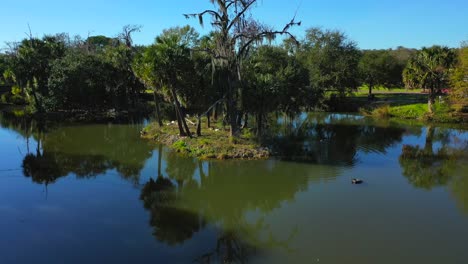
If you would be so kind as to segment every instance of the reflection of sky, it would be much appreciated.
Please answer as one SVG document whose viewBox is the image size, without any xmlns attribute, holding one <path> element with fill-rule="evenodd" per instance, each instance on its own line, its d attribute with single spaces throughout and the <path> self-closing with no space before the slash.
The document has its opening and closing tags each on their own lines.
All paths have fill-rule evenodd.
<svg viewBox="0 0 468 264">
<path fill-rule="evenodd" d="M 10 174 L 14 171 L 21 170 L 22 158 L 27 152 L 27 148 L 26 139 L 19 134 L 13 130 L 2 128 L 0 128 L 0 177 L 5 174 Z M 29 146 L 30 150 L 35 151 L 37 144 L 33 139 L 30 139 Z"/>
</svg>

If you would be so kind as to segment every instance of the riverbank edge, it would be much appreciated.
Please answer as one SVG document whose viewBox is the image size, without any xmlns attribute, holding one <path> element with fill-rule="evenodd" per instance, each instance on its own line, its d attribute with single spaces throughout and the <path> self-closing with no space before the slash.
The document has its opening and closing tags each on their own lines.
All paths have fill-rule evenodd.
<svg viewBox="0 0 468 264">
<path fill-rule="evenodd" d="M 435 125 L 442 124 L 447 125 L 468 126 L 468 113 L 464 113 L 446 110 L 437 110 L 433 113 L 429 113 L 427 110 L 427 104 L 412 104 L 401 106 L 392 106 L 385 104 L 371 107 L 366 107 L 360 108 L 359 113 L 365 116 L 378 119 L 405 120 L 411 120 L 421 122 L 424 124 Z"/>
<path fill-rule="evenodd" d="M 133 110 L 123 110 L 119 111 L 114 109 L 90 109 L 86 110 L 82 109 L 69 110 L 65 111 L 58 111 L 42 113 L 37 112 L 33 113 L 29 113 L 26 106 L 21 106 L 4 104 L 0 104 L 0 113 L 21 118 L 28 118 L 40 120 L 46 120 L 51 122 L 70 123 L 97 123 L 121 121 L 129 120 L 133 117 L 141 115 L 149 115 L 152 111 L 143 109 Z"/>
<path fill-rule="evenodd" d="M 270 149 L 259 144 L 255 141 L 253 137 L 242 135 L 234 140 L 229 137 L 229 132 L 223 129 L 214 128 L 202 130 L 202 135 L 198 137 L 194 134 L 192 138 L 179 136 L 178 131 L 177 123 L 170 122 L 165 124 L 161 127 L 156 123 L 149 123 L 141 132 L 141 138 L 165 145 L 174 151 L 182 155 L 203 160 L 264 160 L 269 158 L 273 155 Z"/>
</svg>

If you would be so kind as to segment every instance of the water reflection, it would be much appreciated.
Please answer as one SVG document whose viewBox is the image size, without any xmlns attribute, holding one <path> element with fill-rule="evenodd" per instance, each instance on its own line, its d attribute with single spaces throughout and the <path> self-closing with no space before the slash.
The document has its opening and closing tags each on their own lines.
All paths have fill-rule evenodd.
<svg viewBox="0 0 468 264">
<path fill-rule="evenodd" d="M 468 198 L 465 193 L 468 193 L 468 171 L 466 166 L 468 159 L 468 139 L 463 140 L 459 138 L 456 132 L 428 126 L 426 129 L 425 141 L 424 146 L 414 145 L 403 145 L 399 161 L 403 171 L 403 175 L 408 179 L 410 183 L 419 188 L 430 189 L 435 187 L 448 185 L 457 201 L 464 210 L 468 213 Z"/>
<path fill-rule="evenodd" d="M 292 172 L 285 164 L 273 163 L 266 161 L 259 167 L 257 162 L 243 162 L 242 166 L 237 162 L 201 162 L 193 159 L 180 157 L 171 152 L 165 152 L 164 156 L 167 163 L 165 173 L 159 175 L 156 180 L 151 179 L 144 185 L 140 196 L 145 208 L 150 212 L 150 224 L 153 228 L 153 235 L 160 241 L 173 246 L 181 244 L 190 239 L 198 232 L 204 228 L 213 228 L 217 230 L 214 244 L 207 243 L 204 250 L 193 260 L 199 263 L 246 263 L 251 258 L 263 250 L 274 249 L 288 249 L 288 242 L 293 236 L 296 230 L 292 227 L 290 239 L 283 240 L 274 237 L 269 227 L 265 221 L 266 214 L 279 207 L 286 201 L 293 201 L 297 192 L 306 189 L 308 181 L 311 177 L 320 177 L 319 175 L 310 173 L 305 166 L 299 166 Z M 291 177 L 288 182 L 281 181 L 284 177 Z M 247 217 L 255 212 L 256 217 Z M 334 173 L 327 171 L 328 176 Z"/>
<path fill-rule="evenodd" d="M 318 114 L 304 114 L 292 119 L 286 118 L 281 118 L 271 130 L 275 132 L 270 137 L 268 143 L 276 153 L 280 155 L 282 160 L 307 162 L 320 164 L 354 166 L 358 160 L 357 155 L 358 151 L 365 153 L 371 152 L 385 154 L 387 148 L 401 141 L 403 135 L 409 131 L 400 127 L 392 126 L 385 124 L 376 125 L 376 123 L 362 117 L 354 115 L 324 114 L 326 113 Z"/>
<path fill-rule="evenodd" d="M 25 138 L 27 151 L 23 159 L 22 166 L 25 177 L 31 177 L 34 182 L 42 184 L 49 184 L 55 182 L 58 178 L 73 174 L 80 178 L 90 178 L 101 175 L 110 170 L 115 170 L 124 178 L 138 185 L 141 170 L 146 162 L 152 155 L 153 146 L 148 142 L 141 140 L 138 133 L 142 126 L 141 124 L 127 125 L 112 124 L 102 125 L 59 126 L 55 123 L 40 122 L 24 118 L 10 118 L 3 116 L 0 118 L 2 126 L 12 129 Z"/>
<path fill-rule="evenodd" d="M 419 236 L 432 235 L 426 230 L 435 230 L 431 221 L 422 221 L 426 216 L 412 211 L 425 202 L 442 201 L 431 209 L 434 214 L 451 212 L 449 206 L 455 200 L 461 209 L 468 213 L 468 133 L 435 127 L 397 125 L 384 121 L 373 121 L 354 115 L 305 114 L 293 119 L 282 118 L 271 128 L 276 134 L 267 140 L 281 158 L 262 161 L 203 161 L 182 157 L 160 146 L 156 147 L 139 138 L 140 124 L 119 125 L 115 124 L 61 126 L 29 120 L 0 118 L 1 126 L 14 130 L 25 141 L 26 151 L 21 157 L 23 174 L 36 183 L 50 185 L 67 176 L 88 179 L 87 183 L 98 177 L 104 187 L 95 187 L 103 193 L 126 188 L 128 184 L 109 187 L 108 180 L 116 177 L 124 179 L 134 185 L 127 199 L 115 199 L 113 192 L 103 204 L 97 202 L 95 212 L 105 211 L 106 221 L 91 217 L 92 228 L 118 233 L 124 229 L 118 226 L 119 217 L 133 219 L 132 228 L 126 235 L 137 234 L 133 229 L 141 228 L 141 237 L 135 239 L 135 248 L 130 248 L 131 241 L 118 249 L 125 254 L 132 249 L 135 255 L 147 254 L 165 262 L 178 254 L 177 259 L 197 263 L 254 263 L 264 258 L 278 255 L 284 257 L 279 262 L 290 257 L 308 264 L 311 255 L 322 253 L 333 259 L 340 259 L 336 251 L 352 254 L 361 247 L 368 248 L 377 255 L 385 254 L 386 243 L 379 243 L 381 236 L 400 242 L 399 233 L 408 232 L 406 247 L 416 243 Z M 445 201 L 435 192 L 415 192 L 413 187 L 429 190 L 440 187 L 448 190 L 454 200 Z M 369 185 L 352 186 L 347 179 L 357 174 L 369 178 Z M 67 194 L 61 197 L 77 215 L 87 215 L 91 210 L 86 207 L 81 208 L 66 199 Z M 457 218 L 458 222 L 453 225 L 457 232 L 463 229 L 464 218 Z M 113 237 L 109 235 L 107 243 L 119 246 Z M 66 190 L 84 182 L 70 183 L 69 187 L 58 185 Z M 442 253 L 449 252 L 456 243 L 441 249 Z M 118 215 L 119 210 L 125 215 L 130 207 L 134 210 L 127 216 Z M 459 234 L 446 230 L 447 236 Z M 395 189 L 402 201 L 396 199 Z M 389 218 L 396 220 L 388 226 Z M 359 231 L 348 226 L 359 226 Z M 394 183 L 396 189 L 387 188 Z M 107 212 L 104 205 L 111 205 Z M 395 247 L 400 254 L 406 253 Z M 416 249 L 414 255 L 422 253 Z M 93 200 L 99 200 L 97 193 Z M 375 215 L 368 212 L 379 211 Z M 79 200 L 84 197 L 74 196 Z"/>
</svg>

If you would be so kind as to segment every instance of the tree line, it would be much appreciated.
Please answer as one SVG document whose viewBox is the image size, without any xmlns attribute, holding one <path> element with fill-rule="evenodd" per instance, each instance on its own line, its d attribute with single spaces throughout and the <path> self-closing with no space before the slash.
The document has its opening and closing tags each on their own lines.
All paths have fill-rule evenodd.
<svg viewBox="0 0 468 264">
<path fill-rule="evenodd" d="M 298 39 L 289 32 L 290 28 L 302 25 L 293 19 L 281 29 L 276 30 L 252 18 L 250 12 L 257 0 L 218 0 L 213 2 L 215 8 L 192 14 L 184 14 L 188 18 L 196 18 L 201 25 L 209 18 L 212 31 L 203 37 L 190 26 L 174 27 L 163 31 L 150 46 L 133 45 L 132 35 L 141 29 L 137 26 L 125 26 L 120 34 L 115 37 L 100 36 L 78 37 L 71 38 L 66 34 L 48 35 L 41 38 L 29 37 L 18 43 L 13 43 L 7 51 L 0 55 L 0 69 L 3 73 L 0 82 L 13 84 L 11 98 L 30 104 L 34 111 L 42 112 L 78 109 L 109 109 L 126 110 L 138 108 L 143 102 L 143 95 L 151 92 L 158 121 L 162 126 L 161 107 L 171 108 L 182 136 L 193 136 L 185 119 L 188 112 L 200 118 L 205 115 L 210 119 L 223 115 L 226 122 L 230 126 L 231 136 L 237 136 L 242 128 L 247 125 L 249 116 L 256 118 L 257 132 L 261 133 L 267 115 L 272 112 L 282 112 L 292 115 L 304 110 L 322 108 L 330 91 L 337 97 L 344 97 L 363 85 L 368 87 L 370 100 L 374 88 L 378 86 L 393 87 L 405 86 L 409 89 L 427 89 L 429 93 L 428 103 L 431 110 L 436 94 L 450 85 L 450 76 L 454 76 L 454 87 L 461 87 L 457 93 L 458 102 L 466 100 L 466 63 L 458 62 L 466 50 L 457 56 L 457 50 L 439 46 L 418 50 L 401 47 L 388 50 L 360 50 L 356 43 L 339 30 L 328 30 L 320 28 L 308 28 L 303 39 Z"/>
</svg>

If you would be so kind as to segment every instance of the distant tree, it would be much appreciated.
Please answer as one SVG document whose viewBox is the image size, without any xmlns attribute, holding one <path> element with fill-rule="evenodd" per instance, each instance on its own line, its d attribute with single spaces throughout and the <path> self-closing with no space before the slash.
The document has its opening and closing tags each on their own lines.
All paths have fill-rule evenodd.
<svg viewBox="0 0 468 264">
<path fill-rule="evenodd" d="M 0 53 L 0 85 L 6 83 L 6 74 L 5 74 L 8 68 L 8 59 L 6 54 L 4 54 Z"/>
<path fill-rule="evenodd" d="M 97 57 L 80 51 L 70 52 L 61 60 L 57 60 L 51 64 L 51 73 L 49 77 L 48 83 L 50 91 L 49 95 L 46 99 L 45 106 L 45 110 L 55 110 L 100 108 L 117 107 L 113 105 L 115 94 L 111 92 L 117 85 L 114 79 L 116 69 L 109 63 L 104 62 Z"/>
<path fill-rule="evenodd" d="M 257 131 L 258 135 L 262 133 L 262 129 L 266 114 L 275 111 L 280 111 L 290 115 L 296 114 L 301 111 L 302 107 L 307 104 L 309 81 L 306 69 L 297 61 L 295 57 L 288 55 L 287 50 L 281 47 L 269 46 L 261 46 L 253 52 L 245 67 L 244 79 L 247 83 L 243 95 L 243 99 L 245 110 L 256 115 Z"/>
<path fill-rule="evenodd" d="M 319 28 L 311 28 L 306 31 L 305 39 L 302 41 L 301 50 L 298 54 L 304 61 L 304 63 L 309 71 L 310 81 L 311 85 L 321 89 L 338 91 L 340 95 L 344 96 L 346 92 L 352 89 L 356 89 L 358 84 L 358 65 L 360 57 L 360 52 L 357 47 L 356 43 L 348 39 L 343 32 L 337 31 L 323 30 Z"/>
<path fill-rule="evenodd" d="M 88 51 L 97 52 L 103 51 L 106 47 L 119 45 L 119 43 L 118 39 L 108 37 L 101 35 L 97 35 L 99 36 L 91 36 L 86 39 L 86 44 L 88 48 Z"/>
<path fill-rule="evenodd" d="M 141 26 L 137 25 L 125 25 L 122 30 L 122 31 L 118 36 L 119 39 L 124 43 L 126 47 L 131 48 L 132 48 L 133 44 L 133 39 L 132 37 L 133 33 L 138 32 L 140 32 L 141 28 Z"/>
<path fill-rule="evenodd" d="M 31 93 L 34 100 L 34 105 L 39 112 L 43 112 L 43 99 L 48 96 L 48 79 L 50 75 L 51 66 L 54 61 L 64 56 L 66 50 L 65 43 L 55 36 L 45 36 L 41 39 L 35 38 L 25 39 L 11 50 L 10 53 L 11 59 L 9 65 L 8 74 L 13 81 L 22 89 L 28 93 Z"/>
<path fill-rule="evenodd" d="M 369 99 L 372 95 L 372 89 L 376 86 L 387 86 L 398 85 L 399 78 L 394 76 L 401 76 L 400 68 L 396 59 L 388 51 L 384 50 L 365 50 L 359 62 L 359 68 L 360 74 L 362 78 L 362 82 L 369 87 Z"/>
<path fill-rule="evenodd" d="M 460 110 L 464 108 L 468 107 L 468 42 L 464 42 L 459 50 L 458 55 L 458 63 L 455 68 L 450 78 L 452 89 L 450 94 L 451 100 L 453 104 L 456 108 Z"/>
</svg>

